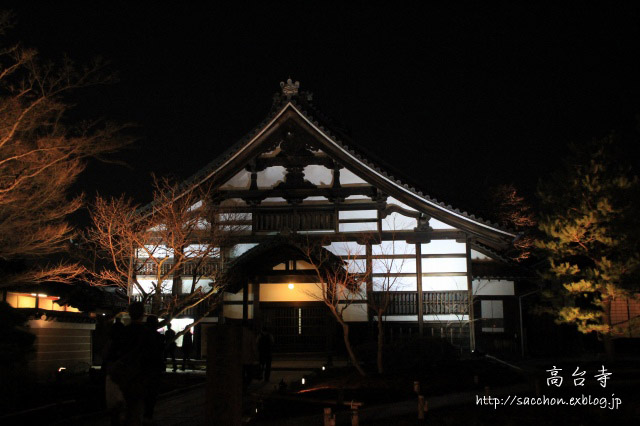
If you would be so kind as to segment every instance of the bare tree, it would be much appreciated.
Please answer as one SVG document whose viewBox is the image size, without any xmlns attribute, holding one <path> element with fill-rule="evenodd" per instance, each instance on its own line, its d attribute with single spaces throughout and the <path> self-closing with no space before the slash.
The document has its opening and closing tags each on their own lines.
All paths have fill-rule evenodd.
<svg viewBox="0 0 640 426">
<path fill-rule="evenodd" d="M 104 62 L 98 60 L 85 67 L 79 67 L 66 58 L 59 64 L 43 64 L 39 59 L 36 51 L 15 45 L 5 46 L 0 40 L 0 260 L 11 261 L 42 257 L 64 250 L 74 230 L 65 220 L 68 215 L 82 206 L 81 197 L 69 198 L 69 189 L 84 169 L 88 158 L 97 158 L 118 149 L 131 141 L 121 135 L 122 127 L 97 121 L 71 126 L 66 118 L 71 107 L 65 96 L 71 91 L 93 85 L 109 83 L 113 80 L 112 74 L 104 74 Z M 66 265 L 59 265 L 50 269 L 3 277 L 1 286 L 41 279 L 67 279 L 82 270 Z M 12 25 L 12 17 L 10 13 L 0 11 L 0 37 Z"/>
<path fill-rule="evenodd" d="M 341 256 L 337 256 L 323 248 L 321 244 L 308 243 L 303 247 L 306 260 L 312 267 L 318 278 L 317 282 L 318 292 L 310 293 L 311 296 L 323 302 L 328 308 L 334 318 L 342 328 L 345 347 L 352 363 L 361 376 L 366 376 L 365 372 L 361 366 L 351 346 L 349 334 L 349 324 L 345 319 L 345 311 L 352 305 L 354 301 L 362 299 L 364 289 L 370 273 L 361 264 L 360 259 L 363 255 L 344 242 L 345 254 Z"/>
<path fill-rule="evenodd" d="M 244 225 L 236 213 L 225 213 L 205 188 L 183 191 L 180 186 L 171 184 L 167 179 L 155 180 L 154 200 L 147 209 L 140 209 L 125 197 L 106 199 L 98 196 L 90 212 L 93 225 L 86 234 L 86 241 L 93 245 L 97 263 L 91 271 L 92 282 L 97 285 L 116 285 L 145 302 L 151 301 L 152 312 L 165 318 L 163 324 L 189 309 L 201 304 L 207 306 L 200 314 L 201 319 L 215 309 L 222 297 L 222 286 L 219 277 L 222 272 L 223 253 L 233 237 Z M 150 283 L 141 282 L 140 276 L 152 277 Z M 183 284 L 183 279 L 191 279 L 191 284 L 187 289 Z"/>
<path fill-rule="evenodd" d="M 381 375 L 384 371 L 383 364 L 384 330 L 384 325 L 386 317 L 386 313 L 393 298 L 393 294 L 397 289 L 401 283 L 401 279 L 397 274 L 402 273 L 406 259 L 403 256 L 407 253 L 401 253 L 394 234 L 394 238 L 389 242 L 390 246 L 386 250 L 381 247 L 381 254 L 372 261 L 372 268 L 376 273 L 377 277 L 373 278 L 373 288 L 375 295 L 367 295 L 367 302 L 368 306 L 376 316 L 377 324 L 377 370 Z"/>
</svg>

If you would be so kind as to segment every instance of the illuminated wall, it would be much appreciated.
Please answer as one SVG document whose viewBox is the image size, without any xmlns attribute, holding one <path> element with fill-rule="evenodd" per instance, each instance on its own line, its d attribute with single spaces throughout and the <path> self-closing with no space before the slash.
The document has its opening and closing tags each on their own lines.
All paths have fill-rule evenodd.
<svg viewBox="0 0 640 426">
<path fill-rule="evenodd" d="M 38 308 L 44 310 L 72 312 L 81 312 L 76 308 L 65 305 L 62 306 L 54 302 L 60 299 L 59 297 L 44 295 L 46 294 L 28 293 L 23 293 L 7 292 L 7 303 L 14 308 Z"/>
</svg>

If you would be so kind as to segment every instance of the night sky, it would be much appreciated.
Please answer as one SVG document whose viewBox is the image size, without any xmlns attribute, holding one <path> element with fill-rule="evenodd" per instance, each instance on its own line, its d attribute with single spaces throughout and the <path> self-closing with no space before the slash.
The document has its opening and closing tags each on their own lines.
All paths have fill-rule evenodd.
<svg viewBox="0 0 640 426">
<path fill-rule="evenodd" d="M 121 80 L 112 86 L 93 89 L 77 94 L 75 115 L 135 123 L 138 141 L 133 149 L 115 155 L 131 167 L 91 163 L 77 187 L 89 193 L 127 194 L 144 203 L 150 196 L 150 173 L 187 178 L 251 130 L 269 113 L 272 96 L 287 77 L 300 81 L 302 89 L 314 92 L 314 104 L 350 134 L 352 139 L 392 166 L 392 172 L 441 200 L 472 213 L 487 214 L 486 196 L 490 186 L 512 182 L 529 196 L 540 179 L 558 166 L 569 142 L 582 143 L 615 130 L 629 159 L 639 165 L 640 63 L 640 3 L 611 4 L 607 2 L 573 3 L 569 6 L 513 5 L 509 2 L 442 8 L 397 4 L 393 8 L 372 7 L 366 2 L 262 2 L 258 3 L 216 2 L 201 6 L 120 3 L 85 2 L 50 2 L 46 5 L 16 3 L 17 26 L 10 36 L 40 50 L 44 57 L 58 58 L 65 53 L 81 62 L 98 55 L 108 59 Z"/>
</svg>

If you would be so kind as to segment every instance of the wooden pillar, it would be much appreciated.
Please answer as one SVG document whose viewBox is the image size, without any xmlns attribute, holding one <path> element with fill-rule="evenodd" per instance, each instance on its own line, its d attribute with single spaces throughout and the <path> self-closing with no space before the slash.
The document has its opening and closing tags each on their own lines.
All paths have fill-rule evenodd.
<svg viewBox="0 0 640 426">
<path fill-rule="evenodd" d="M 248 282 L 249 281 L 245 280 L 243 285 L 242 316 L 242 324 L 243 326 L 247 326 L 248 322 Z"/>
<path fill-rule="evenodd" d="M 417 288 L 417 303 L 419 335 L 423 337 L 424 327 L 424 321 L 423 317 L 424 313 L 423 300 L 422 272 L 422 264 L 421 247 L 421 243 L 419 242 L 415 244 L 416 258 L 416 266 Z"/>
<path fill-rule="evenodd" d="M 238 326 L 224 325 L 207 328 L 207 376 L 206 384 L 207 420 L 206 425 L 219 425 L 240 426 L 242 422 L 242 349 L 244 328 Z"/>
<path fill-rule="evenodd" d="M 369 307 L 371 301 L 373 297 L 373 288 L 372 269 L 373 271 L 372 262 L 372 245 L 370 241 L 366 241 L 366 269 L 367 279 L 366 284 L 367 306 L 367 315 L 369 327 L 369 331 L 373 333 L 373 312 Z"/>
<path fill-rule="evenodd" d="M 471 257 L 470 240 L 468 236 L 465 240 L 466 251 L 467 267 L 468 302 L 469 332 L 470 345 L 470 349 L 472 352 L 475 351 L 476 346 L 475 339 L 475 324 L 473 292 L 472 267 Z"/>
<path fill-rule="evenodd" d="M 259 332 L 262 326 L 262 317 L 260 313 L 260 285 L 258 280 L 254 279 L 252 282 L 252 286 L 253 304 L 252 302 L 253 310 L 253 322 L 255 331 Z"/>
</svg>

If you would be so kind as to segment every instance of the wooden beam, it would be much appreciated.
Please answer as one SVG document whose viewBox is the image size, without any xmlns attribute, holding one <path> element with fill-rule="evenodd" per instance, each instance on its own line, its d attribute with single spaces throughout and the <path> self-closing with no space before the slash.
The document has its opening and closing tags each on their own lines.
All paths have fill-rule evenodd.
<svg viewBox="0 0 640 426">
<path fill-rule="evenodd" d="M 329 198 L 339 198 L 343 199 L 349 196 L 356 195 L 375 196 L 375 188 L 371 186 L 355 186 L 353 187 L 327 188 L 270 188 L 251 190 L 238 190 L 234 189 L 230 190 L 221 189 L 218 193 L 221 199 L 231 199 L 236 198 L 245 199 L 261 199 L 277 197 L 293 196 L 297 198 L 304 198 L 314 196 L 323 196 Z"/>
<path fill-rule="evenodd" d="M 469 327 L 470 349 L 472 352 L 475 351 L 475 322 L 473 293 L 473 289 L 472 270 L 471 253 L 470 242 L 469 244 L 470 239 L 467 237 L 466 243 L 467 265 L 467 274 L 468 296 L 469 310 L 468 308 L 469 316 Z"/>
<path fill-rule="evenodd" d="M 438 230 L 430 231 L 425 237 L 426 241 L 415 237 L 415 231 L 383 231 L 379 233 L 375 231 L 369 232 L 348 232 L 336 233 L 331 231 L 319 233 L 299 233 L 299 235 L 304 235 L 309 241 L 316 242 L 325 240 L 328 241 L 343 242 L 372 240 L 372 244 L 379 244 L 380 241 L 406 241 L 411 244 L 417 243 L 419 239 L 423 243 L 429 242 L 433 240 L 444 240 L 457 239 L 465 233 L 455 230 Z M 254 235 L 248 232 L 244 234 L 231 235 L 227 244 L 232 245 L 246 243 L 259 243 L 273 240 L 274 236 L 266 232 L 262 234 L 258 233 Z M 192 241 L 201 243 L 204 236 L 210 235 L 210 231 L 204 230 L 200 233 L 194 233 L 194 237 Z"/>
<path fill-rule="evenodd" d="M 270 275 L 261 275 L 256 278 L 261 282 L 269 284 L 272 283 L 315 283 L 319 282 L 317 275 L 313 274 L 282 274 L 274 275 L 268 274 Z"/>
</svg>

